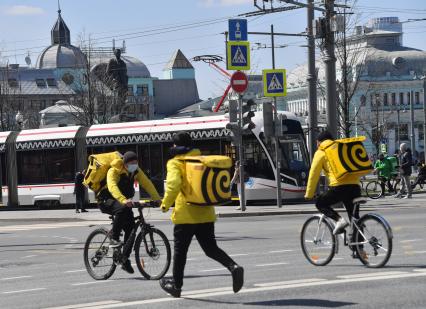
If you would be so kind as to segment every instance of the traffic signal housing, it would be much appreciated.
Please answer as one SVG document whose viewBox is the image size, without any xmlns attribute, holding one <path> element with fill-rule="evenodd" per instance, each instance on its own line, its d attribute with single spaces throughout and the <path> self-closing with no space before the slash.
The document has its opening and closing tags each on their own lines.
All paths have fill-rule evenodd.
<svg viewBox="0 0 426 309">
<path fill-rule="evenodd" d="M 251 118 L 255 116 L 255 114 L 253 111 L 253 107 L 257 105 L 253 99 L 249 99 L 248 101 L 242 103 L 242 118 L 241 129 L 243 133 L 247 133 L 249 132 L 256 127 Z"/>
</svg>

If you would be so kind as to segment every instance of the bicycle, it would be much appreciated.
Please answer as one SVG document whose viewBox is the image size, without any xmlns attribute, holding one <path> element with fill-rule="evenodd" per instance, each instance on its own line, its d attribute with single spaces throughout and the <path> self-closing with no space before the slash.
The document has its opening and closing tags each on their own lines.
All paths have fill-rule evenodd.
<svg viewBox="0 0 426 309">
<path fill-rule="evenodd" d="M 374 213 L 368 213 L 363 215 L 360 219 L 356 219 L 352 216 L 349 227 L 350 227 L 348 234 L 345 228 L 341 234 L 333 235 L 334 221 L 322 214 L 317 214 L 309 218 L 303 225 L 300 238 L 303 254 L 310 263 L 316 266 L 324 266 L 328 264 L 338 252 L 339 242 L 339 235 L 343 238 L 344 245 L 349 247 L 352 251 L 352 257 L 357 258 L 366 266 L 372 268 L 376 268 L 383 267 L 388 261 L 391 255 L 392 251 L 393 236 L 391 227 L 383 217 Z M 366 203 L 366 199 L 362 197 L 358 197 L 353 200 L 354 205 L 353 216 L 360 205 Z"/>
<path fill-rule="evenodd" d="M 135 205 L 140 215 L 135 218 L 135 226 L 127 242 L 119 247 L 115 248 L 110 248 L 109 246 L 112 235 L 112 230 L 108 230 L 103 227 L 98 228 L 90 233 L 86 241 L 84 249 L 84 260 L 86 268 L 90 276 L 96 280 L 106 280 L 112 276 L 116 269 L 117 265 L 124 263 L 127 259 L 122 252 L 131 252 L 131 247 L 134 241 L 134 247 L 136 264 L 141 274 L 148 280 L 156 280 L 160 279 L 165 275 L 169 268 L 171 260 L 171 251 L 169 241 L 163 232 L 145 221 L 142 209 L 157 207 L 153 202 L 143 203 L 136 202 Z M 137 237 L 135 237 L 139 226 L 141 229 Z M 114 220 L 114 216 L 110 216 L 110 220 Z"/>
<path fill-rule="evenodd" d="M 380 177 L 376 179 L 369 181 L 365 187 L 365 191 L 367 196 L 372 199 L 377 199 L 385 195 L 385 191 L 382 186 L 382 182 L 386 182 L 387 181 Z M 390 180 L 391 186 L 392 189 L 395 194 L 399 191 L 400 187 L 400 178 L 397 174 L 396 176 L 392 176 Z"/>
</svg>

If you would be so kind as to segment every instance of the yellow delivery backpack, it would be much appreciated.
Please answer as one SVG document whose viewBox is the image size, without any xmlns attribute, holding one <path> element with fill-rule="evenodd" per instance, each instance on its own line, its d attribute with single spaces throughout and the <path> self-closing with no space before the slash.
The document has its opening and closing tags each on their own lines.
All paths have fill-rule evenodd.
<svg viewBox="0 0 426 309">
<path fill-rule="evenodd" d="M 118 151 L 114 152 L 90 155 L 88 158 L 89 164 L 86 170 L 86 173 L 84 179 L 83 184 L 93 191 L 94 191 L 96 195 L 106 186 L 106 180 L 108 171 L 111 166 L 112 161 L 116 159 L 121 159 L 122 155 Z"/>
<path fill-rule="evenodd" d="M 180 160 L 185 162 L 184 171 L 184 181 L 181 192 L 182 192 L 186 199 L 188 204 L 202 206 L 206 206 L 217 205 L 231 200 L 230 183 L 231 179 L 230 170 L 232 166 L 232 159 L 226 156 L 216 155 L 210 155 L 208 156 L 187 156 Z"/>
<path fill-rule="evenodd" d="M 345 180 L 345 177 L 349 175 L 356 175 L 360 177 L 370 173 L 373 169 L 372 163 L 369 158 L 365 148 L 362 142 L 366 139 L 364 135 L 360 137 L 346 138 L 336 140 L 331 144 L 323 149 L 331 167 L 331 171 L 337 180 Z"/>
</svg>

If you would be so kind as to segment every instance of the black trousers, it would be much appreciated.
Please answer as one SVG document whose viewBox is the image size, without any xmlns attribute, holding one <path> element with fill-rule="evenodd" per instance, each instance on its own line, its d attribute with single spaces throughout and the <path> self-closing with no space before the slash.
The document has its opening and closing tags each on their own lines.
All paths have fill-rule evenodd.
<svg viewBox="0 0 426 309">
<path fill-rule="evenodd" d="M 390 179 L 383 177 L 379 177 L 381 187 L 383 192 L 385 193 L 385 186 L 386 184 L 388 188 L 388 192 L 390 192 L 390 193 L 394 191 L 394 190 L 391 184 Z"/>
<path fill-rule="evenodd" d="M 85 193 L 83 190 L 82 192 L 76 191 L 76 202 L 75 207 L 76 205 L 76 210 L 82 209 L 81 210 L 85 209 Z"/>
<path fill-rule="evenodd" d="M 316 206 L 319 211 L 328 217 L 336 221 L 340 218 L 337 212 L 333 209 L 332 209 L 331 205 L 341 202 L 344 204 L 350 220 L 353 213 L 354 204 L 353 206 L 352 200 L 357 197 L 361 197 L 361 191 L 359 185 L 340 185 L 342 186 L 329 187 L 328 191 L 324 193 L 319 196 L 316 202 Z M 357 209 L 354 217 L 358 219 L 359 217 L 359 209 Z"/>
<path fill-rule="evenodd" d="M 174 228 L 174 253 L 173 276 L 176 288 L 181 288 L 183 285 L 184 268 L 186 263 L 187 253 L 194 234 L 202 249 L 206 255 L 220 263 L 225 267 L 229 269 L 236 264 L 224 251 L 217 246 L 214 230 L 214 223 L 213 223 L 191 224 L 177 224 Z"/>
<path fill-rule="evenodd" d="M 105 213 L 114 215 L 114 218 L 112 230 L 112 239 L 119 241 L 121 231 L 124 230 L 125 233 L 124 238 L 124 242 L 127 242 L 135 225 L 134 215 L 132 209 L 124 206 L 116 200 L 112 199 L 109 199 L 100 203 L 100 207 L 101 211 Z M 133 246 L 133 243 L 129 248 L 128 252 L 122 252 L 125 256 L 129 257 Z"/>
</svg>

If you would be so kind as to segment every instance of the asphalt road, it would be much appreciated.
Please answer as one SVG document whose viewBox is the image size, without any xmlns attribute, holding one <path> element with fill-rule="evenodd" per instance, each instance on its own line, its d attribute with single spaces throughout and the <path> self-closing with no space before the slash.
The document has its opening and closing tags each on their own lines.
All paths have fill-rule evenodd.
<svg viewBox="0 0 426 309">
<path fill-rule="evenodd" d="M 2 222 L 0 229 L 0 308 L 185 308 L 263 308 L 267 306 L 294 308 L 426 308 L 426 235 L 426 208 L 422 207 L 379 211 L 392 225 L 394 235 L 394 250 L 387 267 L 380 269 L 367 269 L 359 261 L 351 258 L 348 249 L 342 246 L 340 252 L 327 267 L 315 267 L 306 261 L 300 249 L 299 234 L 301 226 L 309 215 L 264 216 L 259 217 L 222 218 L 215 224 L 219 245 L 245 268 L 245 286 L 239 294 L 232 293 L 230 274 L 220 265 L 204 256 L 195 239 L 190 249 L 184 281 L 184 297 L 180 299 L 171 298 L 160 289 L 157 281 L 145 281 L 140 274 L 129 275 L 120 269 L 108 281 L 95 281 L 85 272 L 83 260 L 83 245 L 85 238 L 95 226 L 88 226 L 91 222 L 42 222 L 43 226 L 33 227 L 24 221 Z M 169 221 L 162 220 L 152 222 L 172 239 L 172 226 Z M 419 198 L 419 206 L 426 202 Z"/>
</svg>

